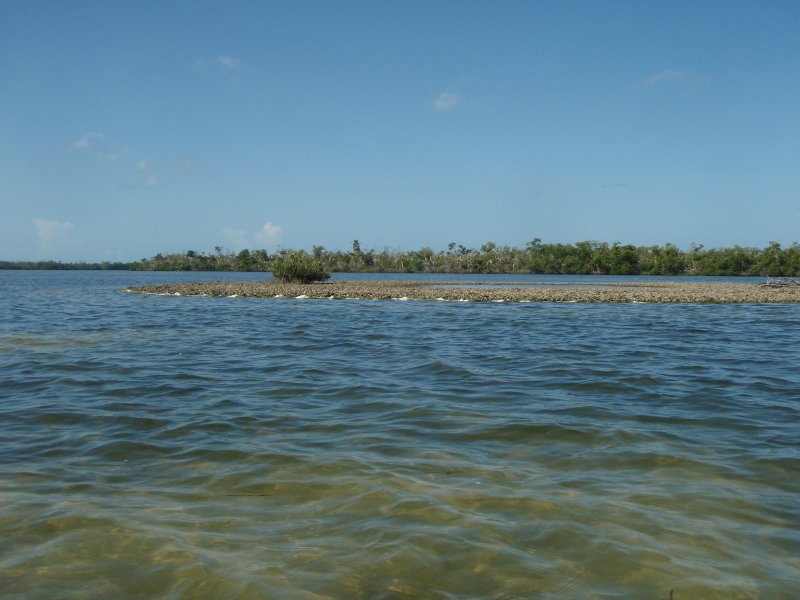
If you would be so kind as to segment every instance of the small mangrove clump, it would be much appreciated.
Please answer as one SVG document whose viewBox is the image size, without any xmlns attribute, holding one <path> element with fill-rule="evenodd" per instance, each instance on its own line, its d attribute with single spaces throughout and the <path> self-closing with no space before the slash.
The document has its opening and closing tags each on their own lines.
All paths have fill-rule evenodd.
<svg viewBox="0 0 800 600">
<path fill-rule="evenodd" d="M 283 282 L 290 283 L 300 283 L 304 284 L 328 280 L 331 274 L 320 261 L 314 258 L 303 251 L 291 251 L 276 259 L 272 263 L 271 270 L 273 277 Z"/>
</svg>

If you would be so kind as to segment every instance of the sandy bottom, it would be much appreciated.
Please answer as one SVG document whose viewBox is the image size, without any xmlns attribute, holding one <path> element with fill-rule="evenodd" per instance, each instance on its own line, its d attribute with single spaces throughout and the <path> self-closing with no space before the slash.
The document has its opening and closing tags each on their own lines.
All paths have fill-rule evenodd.
<svg viewBox="0 0 800 600">
<path fill-rule="evenodd" d="M 527 302 L 686 303 L 693 304 L 716 303 L 734 304 L 741 303 L 800 303 L 800 286 L 773 286 L 744 283 L 643 282 L 578 286 L 552 286 L 532 287 L 526 284 L 467 284 L 455 286 L 450 282 L 344 281 L 307 284 L 292 284 L 267 280 L 259 281 L 185 283 L 149 285 L 125 288 L 124 291 L 140 293 L 189 296 L 354 299 L 466 301 L 473 302 Z"/>
</svg>

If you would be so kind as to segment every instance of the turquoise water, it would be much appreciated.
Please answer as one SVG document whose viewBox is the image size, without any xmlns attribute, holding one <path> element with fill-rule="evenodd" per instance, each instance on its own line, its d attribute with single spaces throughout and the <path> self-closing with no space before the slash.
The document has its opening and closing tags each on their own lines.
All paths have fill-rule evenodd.
<svg viewBox="0 0 800 600">
<path fill-rule="evenodd" d="M 504 304 L 140 296 L 118 291 L 123 286 L 155 282 L 246 277 L 241 274 L 66 272 L 0 272 L 0 597 L 20 598 L 670 598 L 796 598 L 800 588 L 800 306 Z"/>
</svg>

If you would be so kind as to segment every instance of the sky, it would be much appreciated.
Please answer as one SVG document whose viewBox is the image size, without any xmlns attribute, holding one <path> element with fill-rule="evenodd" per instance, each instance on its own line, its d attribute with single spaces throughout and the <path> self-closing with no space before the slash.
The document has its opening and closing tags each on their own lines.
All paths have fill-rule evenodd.
<svg viewBox="0 0 800 600">
<path fill-rule="evenodd" d="M 452 242 L 475 248 L 486 242 L 521 247 L 533 239 L 566 243 L 588 240 L 643 245 L 765 246 L 774 240 L 786 246 L 800 239 L 800 2 L 489 0 L 148 1 L 124 2 L 6 0 L 0 4 L 0 260 L 130 261 L 170 252 L 291 248 L 349 250 L 357 238 L 362 249 L 443 250 Z"/>
</svg>

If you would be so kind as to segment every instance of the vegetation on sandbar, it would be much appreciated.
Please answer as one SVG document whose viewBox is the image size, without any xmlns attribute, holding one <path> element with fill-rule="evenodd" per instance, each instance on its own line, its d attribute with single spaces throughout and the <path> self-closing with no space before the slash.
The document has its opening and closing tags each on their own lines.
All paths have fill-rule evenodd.
<svg viewBox="0 0 800 600">
<path fill-rule="evenodd" d="M 277 258 L 271 261 L 271 270 L 274 277 L 284 282 L 305 283 L 324 281 L 330 278 L 331 273 L 323 265 L 320 260 L 310 256 L 302 251 L 293 251 Z"/>
<path fill-rule="evenodd" d="M 314 259 L 327 272 L 469 273 L 639 275 L 682 275 L 800 277 L 800 246 L 796 242 L 785 248 L 775 241 L 763 249 L 736 246 L 710 250 L 694 243 L 687 252 L 669 243 L 663 246 L 636 246 L 629 244 L 584 241 L 573 244 L 543 243 L 538 237 L 521 248 L 501 246 L 489 241 L 476 249 L 450 242 L 445 251 L 435 251 L 429 247 L 406 252 L 384 248 L 380 250 L 362 250 L 359 241 L 355 240 L 350 251 L 328 250 L 321 246 L 314 246 L 310 254 L 300 250 L 279 250 L 271 254 L 264 250 L 243 250 L 237 253 L 227 252 L 216 246 L 214 254 L 203 254 L 191 250 L 183 254 L 158 255 L 131 265 L 131 270 L 240 271 L 272 271 L 275 265 L 289 256 L 304 255 Z"/>
<path fill-rule="evenodd" d="M 708 249 L 693 243 L 687 251 L 672 244 L 646 246 L 592 241 L 583 241 L 572 244 L 544 243 L 537 237 L 522 248 L 501 246 L 489 241 L 478 248 L 469 248 L 451 241 L 445 250 L 436 251 L 429 247 L 411 251 L 362 249 L 358 240 L 354 240 L 350 251 L 329 250 L 321 246 L 314 246 L 312 251 L 281 249 L 269 254 L 265 249 L 230 252 L 217 245 L 212 254 L 190 250 L 184 253 L 159 254 L 133 263 L 66 263 L 51 261 L 29 262 L 0 261 L 0 269 L 101 269 L 155 271 L 249 271 L 272 272 L 289 256 L 296 262 L 306 257 L 324 272 L 344 272 L 466 273 L 640 275 L 682 275 L 800 277 L 800 245 L 796 242 L 785 248 L 775 241 L 763 249 L 738 246 Z"/>
</svg>

